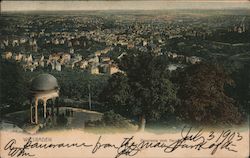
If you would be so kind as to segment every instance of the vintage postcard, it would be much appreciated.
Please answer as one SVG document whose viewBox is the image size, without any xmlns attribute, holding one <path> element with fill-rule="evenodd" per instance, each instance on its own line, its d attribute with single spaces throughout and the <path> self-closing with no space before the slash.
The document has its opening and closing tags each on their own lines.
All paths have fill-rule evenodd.
<svg viewBox="0 0 250 158">
<path fill-rule="evenodd" d="M 0 158 L 125 158 L 129 157 L 138 158 L 154 158 L 173 157 L 184 158 L 189 157 L 216 158 L 249 158 L 250 69 L 250 1 L 244 0 L 108 0 L 47 0 L 41 1 L 29 0 L 23 1 L 1 0 L 0 29 Z"/>
</svg>

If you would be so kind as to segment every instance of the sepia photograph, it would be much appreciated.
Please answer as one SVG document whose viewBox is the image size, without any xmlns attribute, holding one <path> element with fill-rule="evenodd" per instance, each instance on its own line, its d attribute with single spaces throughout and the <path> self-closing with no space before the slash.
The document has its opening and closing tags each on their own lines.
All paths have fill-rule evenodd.
<svg viewBox="0 0 250 158">
<path fill-rule="evenodd" d="M 0 8 L 0 147 L 0 157 L 68 158 L 99 157 L 105 158 L 132 157 L 140 158 L 185 157 L 233 157 L 246 158 L 250 157 L 249 132 L 250 97 L 250 1 L 246 0 L 115 0 L 48 0 L 41 1 L 31 0 L 22 1 L 2 0 Z"/>
</svg>

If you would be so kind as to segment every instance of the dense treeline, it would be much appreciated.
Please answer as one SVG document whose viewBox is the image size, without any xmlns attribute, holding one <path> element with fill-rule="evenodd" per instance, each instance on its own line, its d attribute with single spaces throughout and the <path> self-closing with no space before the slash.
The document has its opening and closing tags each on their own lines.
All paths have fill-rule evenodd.
<svg viewBox="0 0 250 158">
<path fill-rule="evenodd" d="M 106 85 L 107 80 L 108 76 L 104 75 L 91 75 L 87 72 L 74 70 L 70 69 L 66 69 L 61 72 L 46 70 L 35 70 L 34 72 L 24 71 L 19 63 L 1 59 L 0 66 L 0 95 L 1 113 L 6 114 L 6 113 L 29 108 L 29 104 L 28 100 L 30 83 L 32 79 L 40 74 L 45 73 L 49 73 L 56 77 L 58 81 L 60 88 L 60 97 L 61 103 L 65 103 L 63 100 L 68 98 L 73 101 L 79 101 L 83 102 L 88 100 L 89 92 L 88 86 L 90 85 L 92 101 L 95 102 L 99 94 L 102 90 L 104 85 Z"/>
<path fill-rule="evenodd" d="M 42 70 L 31 72 L 26 72 L 24 73 L 26 78 L 26 80 L 30 81 L 35 77 L 42 73 L 49 73 L 56 77 L 57 78 L 60 89 L 60 97 L 65 98 L 69 98 L 75 100 L 81 100 L 79 99 L 87 100 L 89 92 L 88 85 L 90 85 L 92 98 L 93 100 L 97 100 L 98 95 L 101 91 L 102 90 L 102 86 L 106 84 L 106 79 L 107 81 L 108 76 L 104 75 L 92 75 L 87 72 L 83 71 L 74 70 L 65 68 L 62 72 L 54 71 L 47 70 L 47 71 Z"/>
<path fill-rule="evenodd" d="M 28 90 L 27 87 L 27 83 L 24 77 L 21 67 L 18 63 L 10 61 L 6 61 L 2 59 L 0 59 L 0 100 L 1 108 L 0 106 L 1 113 L 8 111 L 15 111 L 18 109 L 24 108 L 22 103 L 27 99 L 27 94 Z"/>
<path fill-rule="evenodd" d="M 140 127 L 144 127 L 147 120 L 156 120 L 167 121 L 173 118 L 177 121 L 195 124 L 214 125 L 226 125 L 239 124 L 243 123 L 249 113 L 249 94 L 250 90 L 249 69 L 247 64 L 235 71 L 235 74 L 228 74 L 222 65 L 211 62 L 190 65 L 183 69 L 180 69 L 172 73 L 168 71 L 166 66 L 168 62 L 167 56 L 156 56 L 152 53 L 132 52 L 122 58 L 118 65 L 120 69 L 124 71 L 124 73 L 115 74 L 109 79 L 108 84 L 100 95 L 100 99 L 108 110 L 112 109 L 121 115 L 133 118 L 139 115 Z"/>
<path fill-rule="evenodd" d="M 179 86 L 178 92 L 178 96 L 181 101 L 176 110 L 181 119 L 187 120 L 194 123 L 194 122 L 206 124 L 218 124 L 222 123 L 231 124 L 236 124 L 241 123 L 242 117 L 236 104 L 235 100 L 227 95 L 224 88 L 226 84 L 229 86 L 233 84 L 233 80 L 227 75 L 221 66 L 217 65 L 213 65 L 201 63 L 202 64 L 194 65 L 188 67 L 182 72 L 181 72 L 176 80 Z"/>
<path fill-rule="evenodd" d="M 55 76 L 58 80 L 60 87 L 60 99 L 82 100 L 87 101 L 89 92 L 88 85 L 90 85 L 91 89 L 92 100 L 101 102 L 103 106 L 101 106 L 102 111 L 107 111 L 111 110 L 123 116 L 140 122 L 140 127 L 144 128 L 146 123 L 152 121 L 158 121 L 168 122 L 170 117 L 176 121 L 210 125 L 219 124 L 239 124 L 243 122 L 249 114 L 250 92 L 250 81 L 249 62 L 242 63 L 239 67 L 235 68 L 225 67 L 217 63 L 207 62 L 187 66 L 186 68 L 171 72 L 166 68 L 169 63 L 168 58 L 166 55 L 157 56 L 152 53 L 147 53 L 132 51 L 117 62 L 119 67 L 123 72 L 114 74 L 111 77 L 103 75 L 91 75 L 86 72 L 69 69 L 62 72 L 43 70 L 37 70 L 33 72 L 25 72 L 18 63 L 1 59 L 0 66 L 0 88 L 1 114 L 29 107 L 27 101 L 30 81 L 39 74 L 44 73 L 49 73 Z"/>
</svg>

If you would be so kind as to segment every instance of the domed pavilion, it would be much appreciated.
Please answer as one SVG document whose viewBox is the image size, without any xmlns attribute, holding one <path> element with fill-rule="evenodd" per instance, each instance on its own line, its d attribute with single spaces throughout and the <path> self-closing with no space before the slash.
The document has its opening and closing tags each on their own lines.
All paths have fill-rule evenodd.
<svg viewBox="0 0 250 158">
<path fill-rule="evenodd" d="M 49 74 L 41 74 L 34 78 L 31 82 L 30 90 L 31 98 L 34 99 L 34 104 L 31 104 L 31 110 L 30 108 L 31 116 L 31 123 L 36 124 L 38 124 L 38 103 L 40 100 L 42 101 L 44 110 L 43 111 L 43 116 L 46 120 L 47 106 L 47 101 L 50 99 L 54 99 L 58 97 L 59 97 L 59 88 L 57 80 L 55 77 Z"/>
</svg>

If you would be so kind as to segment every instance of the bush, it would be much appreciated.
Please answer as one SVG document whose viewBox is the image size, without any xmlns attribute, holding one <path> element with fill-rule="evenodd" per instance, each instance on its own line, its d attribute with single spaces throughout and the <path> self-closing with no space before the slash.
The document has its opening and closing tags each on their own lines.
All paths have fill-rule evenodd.
<svg viewBox="0 0 250 158">
<path fill-rule="evenodd" d="M 86 122 L 86 126 L 103 127 L 109 127 L 126 128 L 130 126 L 130 125 L 129 121 L 125 118 L 123 117 L 119 114 L 114 113 L 114 111 L 112 110 L 110 111 L 108 111 L 104 113 L 102 119 L 100 120 L 95 121 L 91 122 Z"/>
<path fill-rule="evenodd" d="M 63 114 L 62 114 L 58 116 L 56 122 L 57 120 L 57 125 L 60 126 L 66 126 L 68 121 L 65 115 Z"/>
</svg>

